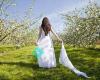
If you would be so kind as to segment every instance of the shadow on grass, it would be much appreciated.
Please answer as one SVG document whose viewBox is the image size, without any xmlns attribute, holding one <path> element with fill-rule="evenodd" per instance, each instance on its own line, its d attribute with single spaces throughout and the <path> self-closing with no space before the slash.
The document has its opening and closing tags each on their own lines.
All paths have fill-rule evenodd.
<svg viewBox="0 0 100 80">
<path fill-rule="evenodd" d="M 1 75 L 0 76 L 0 80 L 10 80 L 7 76 Z"/>
<path fill-rule="evenodd" d="M 100 49 L 88 48 L 86 49 L 81 49 L 83 50 L 79 49 L 74 49 L 70 51 L 67 52 L 74 54 L 72 55 L 78 55 L 79 57 L 79 53 L 81 55 L 82 54 L 86 54 L 84 55 L 89 56 L 93 58 L 99 58 L 100 56 Z"/>
<path fill-rule="evenodd" d="M 38 69 L 39 68 L 37 64 L 30 63 L 20 62 L 0 62 L 0 65 L 4 64 L 11 65 L 15 65 L 23 67 L 31 68 Z"/>
<path fill-rule="evenodd" d="M 47 69 L 40 68 L 39 70 L 34 73 L 37 73 L 33 75 L 33 79 L 36 80 L 73 80 L 73 76 L 74 78 L 74 79 L 78 80 L 79 77 L 78 77 L 73 73 L 69 70 L 65 68 L 62 66 L 60 67 L 59 67 Z M 27 77 L 27 79 L 28 79 L 28 78 Z"/>
<path fill-rule="evenodd" d="M 44 68 L 39 68 L 37 64 L 30 63 L 18 62 L 0 62 L 0 65 L 6 64 L 7 65 L 15 65 L 23 67 L 32 68 L 33 72 L 33 76 L 27 76 L 29 75 L 20 77 L 21 79 L 22 80 L 56 80 L 54 79 L 59 80 L 71 80 L 75 79 L 78 80 L 79 77 L 78 77 L 72 72 L 67 68 L 66 68 L 61 65 L 57 65 L 57 67 L 53 68 L 48 68 L 50 69 Z M 10 80 L 5 78 L 7 78 L 8 77 L 0 76 L 0 80 Z"/>
<path fill-rule="evenodd" d="M 71 73 L 72 72 L 66 73 L 67 71 L 69 69 L 63 69 L 66 70 L 66 71 L 63 71 L 62 67 L 63 68 L 63 67 L 58 66 L 60 67 L 51 68 L 47 69 L 49 68 L 39 68 L 37 64 L 30 63 L 18 62 L 0 62 L 0 65 L 6 64 L 7 65 L 16 65 L 22 67 L 32 68 L 33 72 L 32 70 L 33 74 L 33 76 L 28 76 L 30 75 L 24 76 L 19 77 L 22 79 L 20 80 L 55 80 L 53 79 L 60 80 L 64 80 L 69 79 L 67 78 L 69 74 L 70 76 L 70 74 L 75 76 L 75 74 Z M 12 79 L 8 79 L 8 78 L 4 76 L 0 76 L 0 80 L 10 80 Z M 78 78 L 77 75 L 76 78 Z"/>
<path fill-rule="evenodd" d="M 88 48 L 89 50 L 93 50 L 100 51 L 100 48 Z"/>
</svg>

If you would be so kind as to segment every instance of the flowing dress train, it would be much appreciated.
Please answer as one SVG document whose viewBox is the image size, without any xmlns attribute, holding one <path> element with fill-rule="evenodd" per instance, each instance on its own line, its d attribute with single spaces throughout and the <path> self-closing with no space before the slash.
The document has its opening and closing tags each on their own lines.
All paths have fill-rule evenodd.
<svg viewBox="0 0 100 80">
<path fill-rule="evenodd" d="M 62 48 L 61 48 L 59 60 L 60 64 L 65 65 L 63 66 L 67 67 L 74 72 L 79 76 L 82 76 L 86 78 L 91 78 L 89 77 L 88 77 L 86 73 L 82 72 L 75 68 L 68 57 L 67 53 L 64 46 L 63 41 L 62 43 Z"/>
</svg>

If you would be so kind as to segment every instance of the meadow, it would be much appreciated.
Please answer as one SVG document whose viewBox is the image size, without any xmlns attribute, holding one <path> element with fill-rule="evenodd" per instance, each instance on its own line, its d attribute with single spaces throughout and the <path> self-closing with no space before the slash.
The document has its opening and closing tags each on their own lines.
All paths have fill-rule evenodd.
<svg viewBox="0 0 100 80">
<path fill-rule="evenodd" d="M 82 77 L 79 77 L 73 72 L 67 68 L 60 64 L 59 63 L 59 59 L 60 51 L 61 47 L 56 45 L 54 46 L 55 50 L 57 65 L 57 67 L 55 68 L 46 69 L 44 68 L 39 68 L 37 63 L 37 59 L 32 55 L 32 50 L 33 50 L 35 46 L 31 46 L 25 47 L 18 49 L 16 49 L 16 47 L 6 45 L 8 46 L 0 46 L 0 80 L 100 80 L 100 49 L 99 45 L 97 48 L 76 48 L 70 47 L 66 45 L 65 47 L 69 57 L 72 62 L 76 68 L 77 68 L 81 71 L 85 72 L 91 77 L 90 79 L 86 79 Z"/>
</svg>

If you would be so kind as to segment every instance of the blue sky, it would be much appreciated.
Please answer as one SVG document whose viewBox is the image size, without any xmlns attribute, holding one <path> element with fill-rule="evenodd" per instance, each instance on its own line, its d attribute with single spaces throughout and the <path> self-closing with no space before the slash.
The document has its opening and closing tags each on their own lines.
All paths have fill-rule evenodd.
<svg viewBox="0 0 100 80">
<path fill-rule="evenodd" d="M 71 11 L 75 9 L 76 7 L 77 9 L 85 6 L 88 4 L 89 0 L 14 0 L 16 5 L 15 7 L 10 7 L 9 9 L 9 13 L 10 13 L 12 18 L 15 19 L 19 19 L 25 15 L 25 12 L 27 9 L 28 8 L 31 6 L 33 9 L 32 15 L 31 18 L 33 17 L 37 17 L 41 15 L 46 16 L 50 19 L 51 24 L 54 29 L 58 29 L 56 31 L 60 32 L 58 31 L 63 30 L 64 26 L 65 26 L 63 22 L 63 19 L 62 19 L 60 14 L 65 13 L 69 11 Z M 96 1 L 100 3 L 100 0 L 90 0 L 92 1 Z"/>
</svg>

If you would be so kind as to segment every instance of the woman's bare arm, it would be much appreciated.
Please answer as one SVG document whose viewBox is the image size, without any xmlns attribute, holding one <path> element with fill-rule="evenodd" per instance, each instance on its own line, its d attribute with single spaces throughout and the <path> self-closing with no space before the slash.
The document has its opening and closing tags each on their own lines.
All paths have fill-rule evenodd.
<svg viewBox="0 0 100 80">
<path fill-rule="evenodd" d="M 62 41 L 62 38 L 61 40 L 57 34 L 56 34 L 52 28 L 51 27 L 51 32 L 56 36 L 59 41 Z"/>
</svg>

